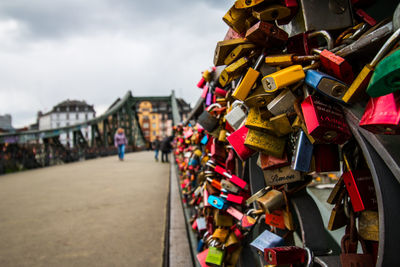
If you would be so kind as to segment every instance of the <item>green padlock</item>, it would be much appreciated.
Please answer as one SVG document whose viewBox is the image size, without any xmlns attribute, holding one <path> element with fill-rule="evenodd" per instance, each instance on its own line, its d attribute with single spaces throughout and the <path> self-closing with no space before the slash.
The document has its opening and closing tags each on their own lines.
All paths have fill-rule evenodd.
<svg viewBox="0 0 400 267">
<path fill-rule="evenodd" d="M 213 266 L 222 266 L 223 261 L 224 257 L 224 251 L 216 247 L 214 247 L 210 246 L 209 249 L 206 260 L 206 264 L 209 264 Z"/>
<path fill-rule="evenodd" d="M 394 92 L 400 89 L 400 49 L 397 49 L 396 51 L 389 55 L 385 58 L 377 65 L 375 70 L 372 76 L 368 87 L 366 91 L 371 97 L 376 97 L 386 95 Z"/>
</svg>

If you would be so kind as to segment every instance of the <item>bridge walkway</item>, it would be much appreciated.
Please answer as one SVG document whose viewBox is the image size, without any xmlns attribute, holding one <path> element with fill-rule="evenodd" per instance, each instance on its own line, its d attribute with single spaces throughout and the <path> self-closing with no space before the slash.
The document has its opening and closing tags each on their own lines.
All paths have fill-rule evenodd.
<svg viewBox="0 0 400 267">
<path fill-rule="evenodd" d="M 0 176 L 0 266 L 125 266 L 162 266 L 165 237 L 165 224 L 167 216 L 167 204 L 169 189 L 170 164 L 154 162 L 153 152 L 137 152 L 126 155 L 125 161 L 120 162 L 115 156 L 16 173 Z"/>
</svg>

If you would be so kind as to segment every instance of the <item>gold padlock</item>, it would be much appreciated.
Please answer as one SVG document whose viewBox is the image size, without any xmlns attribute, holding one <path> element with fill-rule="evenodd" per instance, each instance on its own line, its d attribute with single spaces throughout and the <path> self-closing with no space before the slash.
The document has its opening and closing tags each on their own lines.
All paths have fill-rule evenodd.
<svg viewBox="0 0 400 267">
<path fill-rule="evenodd" d="M 225 68 L 222 72 L 219 78 L 219 82 L 222 87 L 224 87 L 233 80 L 239 77 L 242 73 L 242 72 L 246 67 L 248 63 L 248 59 L 245 57 L 241 58 Z"/>
<path fill-rule="evenodd" d="M 224 245 L 226 246 L 224 247 L 231 247 L 239 244 L 239 241 L 235 234 L 232 232 L 231 232 L 228 237 Z"/>
<path fill-rule="evenodd" d="M 235 3 L 235 7 L 239 9 L 248 8 L 259 4 L 265 1 L 263 0 L 237 0 Z"/>
<path fill-rule="evenodd" d="M 226 40 L 218 42 L 216 48 L 215 47 L 214 60 L 214 65 L 217 66 L 224 65 L 225 60 L 231 52 L 233 50 L 238 46 L 245 44 L 246 44 L 250 43 L 243 38 L 237 38 L 235 39 Z"/>
<path fill-rule="evenodd" d="M 260 108 L 256 107 L 254 107 L 249 109 L 248 115 L 246 120 L 245 125 L 247 128 L 267 133 L 272 134 L 274 134 L 275 130 L 275 129 L 268 119 L 263 119 L 262 116 Z"/>
<path fill-rule="evenodd" d="M 267 92 L 271 93 L 288 86 L 293 84 L 305 78 L 305 73 L 302 66 L 300 65 L 293 65 L 289 67 L 288 67 L 266 76 L 262 78 L 262 83 L 265 90 Z"/>
<path fill-rule="evenodd" d="M 264 195 L 257 199 L 257 201 L 263 209 L 265 211 L 269 213 L 270 213 L 274 210 L 279 209 L 285 204 L 284 199 L 283 193 L 280 191 L 273 189 L 269 191 Z"/>
<path fill-rule="evenodd" d="M 224 63 L 225 65 L 229 65 L 230 64 L 234 61 L 242 57 L 248 55 L 253 49 L 254 51 L 255 46 L 256 45 L 252 44 L 248 43 L 250 44 L 243 44 L 239 45 L 231 51 L 227 57 L 225 58 Z"/>
<path fill-rule="evenodd" d="M 226 142 L 226 140 L 227 130 L 225 129 L 221 129 L 219 133 L 218 140 L 218 141 L 222 142 Z"/>
<path fill-rule="evenodd" d="M 250 129 L 249 130 L 245 140 L 245 145 L 250 148 L 279 158 L 282 158 L 284 152 L 285 144 L 285 138 L 276 137 L 272 135 L 262 132 Z"/>
<path fill-rule="evenodd" d="M 275 95 L 274 94 L 266 93 L 262 86 L 263 85 L 259 85 L 251 92 L 250 93 L 244 101 L 244 103 L 247 107 L 251 108 L 252 107 L 260 107 L 265 106 L 271 102 L 275 97 Z"/>
<path fill-rule="evenodd" d="M 217 228 L 216 230 L 215 228 L 214 234 L 213 232 L 212 238 L 217 240 L 221 242 L 221 243 L 225 243 L 226 240 L 229 234 L 229 230 L 227 229 L 221 228 Z"/>
<path fill-rule="evenodd" d="M 223 17 L 223 21 L 231 28 L 238 33 L 242 33 L 246 30 L 245 25 L 246 19 L 251 16 L 247 10 L 243 9 L 239 9 L 234 6 L 236 5 L 233 5 Z"/>
<path fill-rule="evenodd" d="M 258 19 L 262 21 L 273 21 L 283 19 L 289 16 L 290 16 L 291 12 L 289 8 L 279 5 L 274 4 L 272 5 L 268 5 L 267 7 L 263 6 L 259 6 L 254 8 L 253 9 L 252 15 Z"/>
<path fill-rule="evenodd" d="M 273 127 L 275 130 L 274 134 L 275 133 L 278 136 L 284 136 L 292 132 L 292 128 L 286 113 L 270 118 L 270 122 Z"/>
<path fill-rule="evenodd" d="M 363 239 L 368 240 L 375 241 L 379 241 L 379 215 L 377 211 L 365 210 L 360 213 L 360 216 L 358 222 L 358 226 L 359 234 Z"/>
<path fill-rule="evenodd" d="M 218 209 L 214 209 L 214 221 L 216 226 L 219 227 L 229 227 L 233 225 L 233 217 L 229 215 L 225 215 L 221 214 L 219 210 Z"/>
</svg>

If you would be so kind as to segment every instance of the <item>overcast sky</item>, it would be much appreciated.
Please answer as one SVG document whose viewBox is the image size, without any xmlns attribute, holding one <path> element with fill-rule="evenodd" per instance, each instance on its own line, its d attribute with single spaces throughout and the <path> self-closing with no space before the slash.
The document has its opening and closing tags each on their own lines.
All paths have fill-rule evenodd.
<svg viewBox="0 0 400 267">
<path fill-rule="evenodd" d="M 98 115 L 102 113 L 117 97 L 121 97 L 130 89 L 135 96 L 152 95 L 169 95 L 174 88 L 178 97 L 183 98 L 190 103 L 195 102 L 202 92 L 195 87 L 201 76 L 201 71 L 211 66 L 216 42 L 224 38 L 227 28 L 222 18 L 233 2 L 228 0 L 198 0 L 194 1 L 174 0 L 165 1 L 107 0 L 0 0 L 0 114 L 11 113 L 14 127 L 20 127 L 35 122 L 37 111 L 49 111 L 56 104 L 66 99 L 86 100 L 90 104 L 94 104 Z"/>
</svg>

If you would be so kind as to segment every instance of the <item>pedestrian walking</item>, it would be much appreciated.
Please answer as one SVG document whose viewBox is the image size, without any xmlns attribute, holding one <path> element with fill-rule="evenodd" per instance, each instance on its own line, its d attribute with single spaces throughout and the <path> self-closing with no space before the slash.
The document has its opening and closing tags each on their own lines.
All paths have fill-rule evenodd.
<svg viewBox="0 0 400 267">
<path fill-rule="evenodd" d="M 153 143 L 153 148 L 155 152 L 155 160 L 158 161 L 158 157 L 161 143 L 160 142 L 159 136 L 156 136 L 156 138 Z"/>
<path fill-rule="evenodd" d="M 160 148 L 162 153 L 161 161 L 164 162 L 169 162 L 168 157 L 168 155 L 171 151 L 172 147 L 171 142 L 173 137 L 168 137 L 167 135 L 161 142 Z"/>
<path fill-rule="evenodd" d="M 114 136 L 114 144 L 118 149 L 118 156 L 121 161 L 123 161 L 124 157 L 125 147 L 127 144 L 127 139 L 124 133 L 124 129 L 120 128 L 119 127 L 115 135 Z"/>
</svg>

